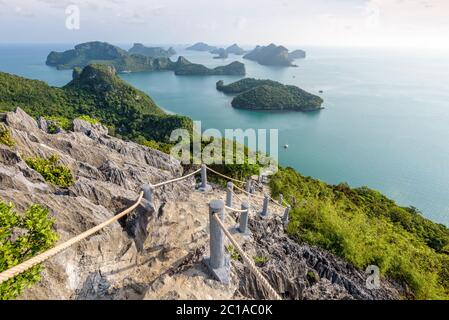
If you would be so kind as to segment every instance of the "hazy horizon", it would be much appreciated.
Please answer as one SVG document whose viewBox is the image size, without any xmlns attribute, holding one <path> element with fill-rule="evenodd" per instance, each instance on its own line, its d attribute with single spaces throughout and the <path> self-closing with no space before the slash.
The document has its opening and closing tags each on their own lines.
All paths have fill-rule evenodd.
<svg viewBox="0 0 449 320">
<path fill-rule="evenodd" d="M 238 43 L 242 45 L 249 45 L 274 43 L 287 46 L 324 47 L 432 48 L 449 48 L 447 37 L 449 33 L 449 2 L 444 0 L 317 0 L 312 2 L 303 0 L 272 0 L 244 1 L 230 0 L 225 3 L 219 3 L 203 0 L 188 1 L 176 0 L 154 1 L 136 0 L 71 0 L 0 0 L 0 27 L 11 32 L 3 32 L 0 38 L 0 43 L 62 43 L 67 44 L 98 40 L 119 44 L 137 42 L 148 44 L 189 44 L 201 41 L 213 44 L 227 44 Z M 65 10 L 71 4 L 76 4 L 80 11 L 80 30 L 67 30 L 65 23 L 67 16 Z"/>
</svg>

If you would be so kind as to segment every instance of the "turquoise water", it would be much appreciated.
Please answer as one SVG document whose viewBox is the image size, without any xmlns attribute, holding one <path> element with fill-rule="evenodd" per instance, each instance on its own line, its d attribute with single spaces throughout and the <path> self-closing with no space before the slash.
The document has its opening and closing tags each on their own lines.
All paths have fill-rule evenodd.
<svg viewBox="0 0 449 320">
<path fill-rule="evenodd" d="M 232 98 L 216 91 L 215 82 L 223 79 L 226 84 L 241 77 L 214 77 L 176 76 L 171 72 L 156 72 L 121 75 L 126 81 L 151 95 L 156 102 L 166 110 L 202 121 L 203 129 L 210 128 L 254 128 L 279 129 L 279 145 L 289 144 L 289 150 L 279 149 L 280 164 L 291 166 L 303 173 L 330 183 L 348 182 L 353 187 L 365 185 L 379 190 L 403 205 L 412 205 L 418 208 L 429 218 L 449 225 L 449 55 L 445 53 L 408 52 L 367 49 L 307 48 L 308 59 L 297 61 L 298 68 L 281 68 L 261 66 L 256 63 L 231 55 L 227 60 L 214 60 L 209 53 L 182 52 L 188 59 L 211 67 L 239 60 L 246 63 L 248 77 L 273 79 L 284 83 L 297 85 L 315 94 L 322 89 L 326 109 L 316 113 L 292 113 L 259 112 L 233 109 L 229 104 Z M 11 46 L 0 45 L 0 70 L 46 81 L 52 85 L 61 86 L 71 79 L 71 71 L 57 71 L 44 65 L 48 51 L 70 48 L 70 45 Z"/>
</svg>

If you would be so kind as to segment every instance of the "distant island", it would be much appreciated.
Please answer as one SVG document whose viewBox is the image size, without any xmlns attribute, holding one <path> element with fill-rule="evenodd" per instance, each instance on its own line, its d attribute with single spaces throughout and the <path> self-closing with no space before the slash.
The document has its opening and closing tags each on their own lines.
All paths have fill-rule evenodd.
<svg viewBox="0 0 449 320">
<path fill-rule="evenodd" d="M 278 46 L 274 44 L 270 44 L 269 46 L 258 46 L 253 50 L 242 57 L 246 59 L 255 61 L 262 65 L 285 66 L 297 66 L 292 63 L 293 60 L 306 57 L 305 51 L 301 50 L 297 50 L 290 53 L 288 49 L 282 46 Z"/>
<path fill-rule="evenodd" d="M 216 87 L 219 91 L 229 94 L 238 94 L 232 101 L 233 108 L 256 110 L 277 110 L 308 111 L 314 111 L 322 109 L 322 105 L 323 101 L 320 97 L 307 92 L 295 86 L 288 85 L 284 85 L 278 82 L 270 80 L 259 80 L 251 78 L 246 78 L 225 86 L 222 80 L 217 82 Z"/>
<path fill-rule="evenodd" d="M 132 48 L 128 50 L 129 53 L 134 54 L 138 54 L 154 58 L 168 58 L 176 54 L 176 51 L 171 47 L 167 50 L 164 49 L 160 47 L 147 47 L 140 43 L 135 43 Z"/>
<path fill-rule="evenodd" d="M 225 49 L 228 54 L 243 55 L 247 52 L 236 44 L 234 44 Z"/>
<path fill-rule="evenodd" d="M 73 49 L 63 52 L 52 52 L 48 55 L 46 63 L 47 65 L 56 67 L 58 69 L 66 69 L 83 68 L 88 65 L 93 64 L 102 64 L 114 67 L 118 72 L 164 71 L 163 70 L 174 71 L 176 75 L 245 75 L 245 65 L 239 62 L 234 62 L 228 65 L 210 69 L 200 64 L 193 64 L 183 57 L 179 57 L 178 61 L 174 62 L 167 57 L 152 57 L 143 53 L 149 54 L 150 49 L 154 54 L 157 50 L 136 44 L 129 50 L 137 53 L 128 52 L 118 47 L 105 42 L 99 42 L 97 41 L 80 44 Z M 171 49 L 164 51 L 166 55 L 170 54 Z"/>
<path fill-rule="evenodd" d="M 246 75 L 245 64 L 235 61 L 228 65 L 224 66 L 220 66 L 213 69 L 210 69 L 200 64 L 196 64 L 192 63 L 183 57 L 179 57 L 175 67 L 175 74 L 178 75 Z"/>
<path fill-rule="evenodd" d="M 214 50 L 218 48 L 214 46 L 209 46 L 209 45 L 203 42 L 199 42 L 191 46 L 186 48 L 186 50 L 199 51 L 205 52 L 207 51 L 209 52 Z"/>
<path fill-rule="evenodd" d="M 213 58 L 215 59 L 224 59 L 228 58 L 229 55 L 226 49 L 222 48 L 217 49 L 210 52 L 213 54 L 217 54 L 218 55 Z"/>
</svg>

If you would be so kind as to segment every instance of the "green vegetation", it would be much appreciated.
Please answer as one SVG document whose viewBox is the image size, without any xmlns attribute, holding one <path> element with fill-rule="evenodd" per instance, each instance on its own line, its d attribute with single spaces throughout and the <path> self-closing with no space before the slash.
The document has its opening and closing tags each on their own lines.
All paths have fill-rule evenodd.
<svg viewBox="0 0 449 320">
<path fill-rule="evenodd" d="M 112 66 L 119 72 L 127 71 L 136 72 L 143 71 L 166 70 L 171 70 L 173 63 L 170 59 L 161 57 L 154 58 L 138 54 L 131 54 L 120 48 L 105 42 L 97 42 L 82 43 L 78 45 L 73 49 L 62 52 L 52 52 L 48 55 L 46 65 L 57 67 L 59 69 L 64 69 L 83 68 L 91 64 L 102 64 Z"/>
<path fill-rule="evenodd" d="M 140 43 L 134 43 L 133 47 L 127 51 L 132 54 L 138 54 L 151 57 L 154 58 L 159 58 L 163 57 L 167 58 L 170 57 L 176 53 L 173 48 L 168 48 L 170 49 L 166 50 L 160 47 L 147 47 Z"/>
<path fill-rule="evenodd" d="M 100 120 L 99 122 L 98 120 L 93 118 L 88 115 L 82 115 L 76 118 L 87 122 L 88 122 L 93 125 L 100 124 Z"/>
<path fill-rule="evenodd" d="M 241 257 L 239 253 L 237 251 L 232 245 L 227 245 L 226 248 L 231 257 L 232 260 L 237 261 L 241 259 Z"/>
<path fill-rule="evenodd" d="M 362 270 L 369 265 L 377 265 L 383 274 L 407 285 L 412 291 L 416 299 L 449 299 L 449 228 L 424 218 L 415 208 L 402 208 L 378 192 L 365 187 L 352 189 L 346 184 L 332 186 L 311 178 L 302 176 L 291 168 L 281 169 L 269 182 L 274 197 L 280 193 L 295 196 L 301 204 L 292 209 L 290 222 L 288 226 L 288 233 L 299 241 L 308 243 L 322 247 L 338 255 Z"/>
<path fill-rule="evenodd" d="M 11 204 L 6 204 L 0 201 L 0 272 L 8 269 L 52 247 L 58 238 L 56 233 L 52 229 L 55 221 L 48 216 L 48 210 L 38 205 L 33 205 L 23 215 L 15 213 Z M 24 289 L 28 288 L 39 281 L 42 269 L 42 265 L 38 265 L 25 272 L 1 284 L 0 285 L 0 300 L 6 300 L 15 298 L 22 293 Z"/>
<path fill-rule="evenodd" d="M 268 257 L 262 256 L 256 256 L 252 258 L 254 259 L 253 260 L 256 265 L 262 265 L 266 264 L 269 260 Z"/>
<path fill-rule="evenodd" d="M 320 277 L 319 276 L 316 272 L 309 270 L 306 275 L 307 279 L 313 284 L 314 283 L 316 283 L 320 281 Z"/>
<path fill-rule="evenodd" d="M 160 48 L 149 48 L 145 47 L 140 44 L 135 44 L 133 48 L 128 52 L 118 47 L 105 42 L 97 42 L 84 43 L 77 45 L 74 49 L 63 52 L 51 52 L 47 58 L 47 65 L 56 67 L 59 69 L 74 69 L 74 80 L 79 74 L 79 68 L 83 68 L 92 64 L 99 64 L 113 67 L 119 72 L 131 72 L 152 71 L 169 70 L 174 71 L 178 75 L 245 75 L 245 65 L 237 61 L 228 65 L 210 69 L 203 65 L 191 63 L 181 56 L 176 63 L 168 59 L 175 51 L 171 48 L 166 51 Z"/>
<path fill-rule="evenodd" d="M 12 138 L 10 130 L 4 125 L 2 124 L 0 124 L 0 144 L 2 144 L 10 147 L 15 145 L 15 143 L 13 139 Z"/>
<path fill-rule="evenodd" d="M 177 75 L 245 75 L 246 73 L 245 64 L 235 61 L 225 66 L 220 66 L 213 69 L 208 68 L 200 64 L 196 64 L 192 63 L 183 57 L 179 57 L 174 67 L 175 73 Z"/>
<path fill-rule="evenodd" d="M 293 66 L 291 57 L 292 58 L 289 54 L 289 50 L 282 46 L 276 46 L 275 44 L 271 44 L 267 46 L 258 46 L 253 50 L 246 54 L 243 58 L 255 61 L 262 65 L 288 66 Z"/>
<path fill-rule="evenodd" d="M 110 132 L 114 133 L 118 136 L 133 140 L 139 136 L 143 136 L 147 139 L 159 141 L 167 143 L 173 128 L 184 128 L 192 130 L 192 123 L 189 118 L 175 115 L 166 115 L 154 102 L 149 96 L 129 85 L 117 76 L 113 68 L 102 65 L 92 65 L 85 68 L 76 78 L 63 88 L 51 87 L 41 81 L 31 80 L 0 72 L 0 109 L 10 111 L 19 106 L 35 118 L 42 116 L 48 119 L 55 119 L 57 123 L 63 127 L 71 120 L 86 115 L 99 121 L 110 128 Z"/>
<path fill-rule="evenodd" d="M 60 116 L 46 116 L 45 118 L 47 121 L 47 127 L 48 133 L 52 134 L 57 133 L 59 128 L 66 130 L 71 130 L 72 128 L 72 121 L 67 118 Z"/>
<path fill-rule="evenodd" d="M 323 101 L 320 97 L 309 93 L 295 86 L 286 85 L 270 80 L 259 80 L 250 78 L 246 78 L 225 86 L 222 80 L 216 83 L 217 90 L 233 94 L 239 94 L 232 100 L 232 107 L 239 108 L 257 110 L 284 110 L 307 111 L 312 111 L 321 109 Z"/>
<path fill-rule="evenodd" d="M 164 153 L 169 154 L 170 154 L 171 149 L 172 145 L 170 144 L 163 143 L 152 140 L 146 140 L 146 139 L 142 137 L 138 137 L 136 140 L 136 142 L 144 146 L 148 147 L 152 149 L 158 150 Z"/>
<path fill-rule="evenodd" d="M 58 164 L 59 158 L 57 155 L 53 155 L 46 159 L 38 157 L 24 159 L 29 167 L 38 172 L 43 176 L 45 180 L 55 185 L 63 187 L 67 187 L 73 185 L 74 179 L 72 174 L 69 168 Z"/>
</svg>

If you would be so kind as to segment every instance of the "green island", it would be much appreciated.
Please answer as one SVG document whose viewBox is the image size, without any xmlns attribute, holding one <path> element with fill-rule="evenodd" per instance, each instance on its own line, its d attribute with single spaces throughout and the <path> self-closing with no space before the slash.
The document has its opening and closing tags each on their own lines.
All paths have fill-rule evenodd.
<svg viewBox="0 0 449 320">
<path fill-rule="evenodd" d="M 214 50 L 218 48 L 214 46 L 211 46 L 203 42 L 198 42 L 193 45 L 186 48 L 186 50 L 197 51 L 203 52 L 205 51 L 209 51 L 209 52 Z"/>
<path fill-rule="evenodd" d="M 234 62 L 228 65 L 210 69 L 200 64 L 195 64 L 180 56 L 177 62 L 172 61 L 168 56 L 156 57 L 149 55 L 146 47 L 136 47 L 136 44 L 131 50 L 139 53 L 128 52 L 118 47 L 105 42 L 94 41 L 77 45 L 75 48 L 64 52 L 52 52 L 47 56 L 46 64 L 62 70 L 67 69 L 83 68 L 92 64 L 101 64 L 114 67 L 116 71 L 122 73 L 152 71 L 173 71 L 178 75 L 245 75 L 245 65 L 239 62 Z M 166 55 L 171 54 L 167 51 Z"/>
<path fill-rule="evenodd" d="M 160 47 L 147 47 L 140 43 L 134 43 L 133 47 L 128 50 L 129 53 L 134 54 L 138 54 L 154 58 L 168 58 L 176 54 L 176 52 L 171 46 L 170 48 L 166 50 Z"/>
<path fill-rule="evenodd" d="M 218 81 L 216 85 L 217 90 L 221 91 L 228 94 L 237 94 L 232 101 L 233 108 L 256 110 L 282 110 L 286 111 L 290 110 L 297 111 L 315 111 L 320 109 L 323 102 L 322 98 L 307 92 L 295 86 L 288 85 L 284 85 L 278 82 L 270 80 L 261 80 L 250 78 L 246 78 L 225 86 L 223 81 Z"/>
<path fill-rule="evenodd" d="M 246 75 L 245 65 L 237 61 L 233 62 L 228 65 L 224 66 L 220 66 L 213 69 L 208 68 L 203 65 L 189 62 L 188 60 L 182 57 L 179 57 L 175 67 L 175 74 L 178 75 Z"/>
<path fill-rule="evenodd" d="M 257 47 L 242 57 L 245 59 L 255 61 L 262 65 L 283 66 L 297 66 L 292 63 L 293 60 L 301 58 L 305 58 L 306 54 L 304 50 L 296 50 L 289 54 L 289 50 L 283 46 L 278 46 L 273 43 L 267 46 L 258 46 Z"/>
</svg>

